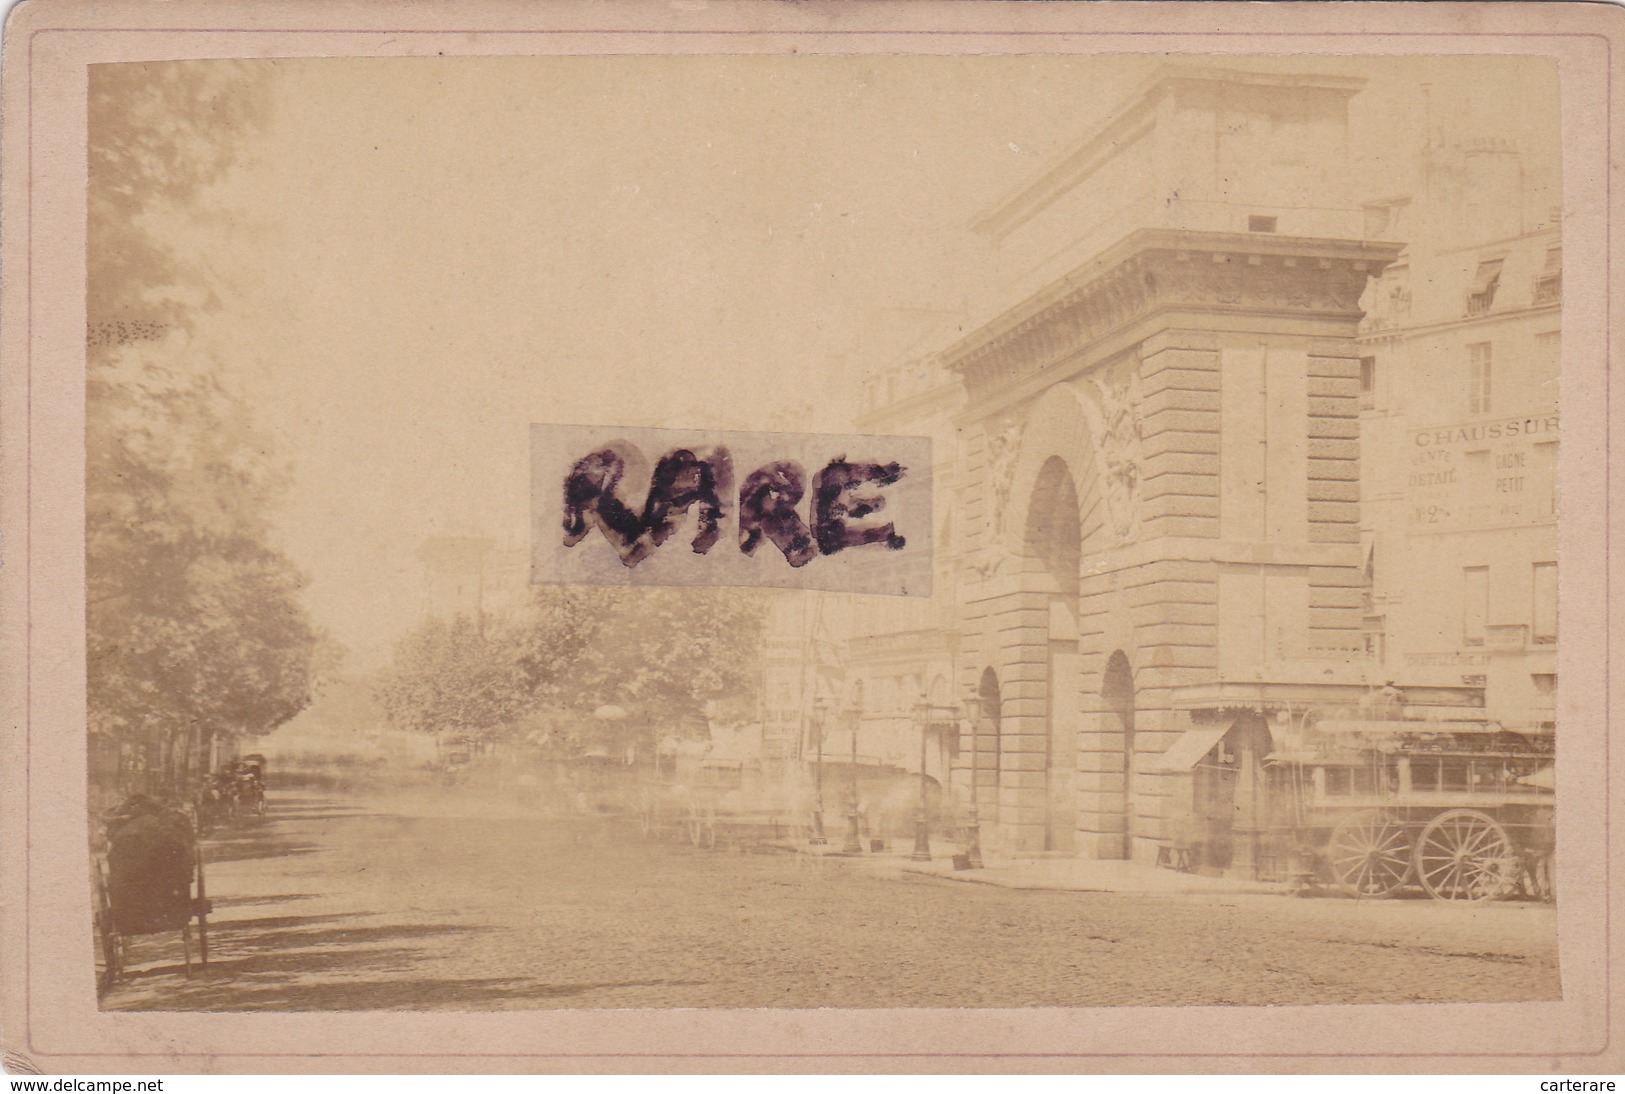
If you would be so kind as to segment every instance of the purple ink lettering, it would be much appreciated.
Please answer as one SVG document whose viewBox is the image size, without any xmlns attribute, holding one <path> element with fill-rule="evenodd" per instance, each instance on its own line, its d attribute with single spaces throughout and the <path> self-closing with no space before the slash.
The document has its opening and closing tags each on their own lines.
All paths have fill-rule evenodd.
<svg viewBox="0 0 1625 1094">
<path fill-rule="evenodd" d="M 882 542 L 893 551 L 905 546 L 905 538 L 894 533 L 894 524 L 853 527 L 847 522 L 864 518 L 886 507 L 885 498 L 878 493 L 856 493 L 865 485 L 887 486 L 897 482 L 907 471 L 899 464 L 848 463 L 842 455 L 831 461 L 814 479 L 814 528 L 820 554 L 830 555 L 847 548 Z"/>
<path fill-rule="evenodd" d="M 726 513 L 721 498 L 731 493 L 733 476 L 731 457 L 726 447 L 717 446 L 703 459 L 689 449 L 675 449 L 661 458 L 655 467 L 643 517 L 643 530 L 653 547 L 659 547 L 675 530 L 677 517 L 698 502 L 698 531 L 692 542 L 693 553 L 705 555 L 720 537 L 719 525 Z"/>
<path fill-rule="evenodd" d="M 808 527 L 795 509 L 804 495 L 804 470 L 795 461 L 776 461 L 751 472 L 740 491 L 740 544 L 743 554 L 752 555 L 764 536 L 782 551 L 790 565 L 797 568 L 804 566 L 818 554 Z"/>
</svg>

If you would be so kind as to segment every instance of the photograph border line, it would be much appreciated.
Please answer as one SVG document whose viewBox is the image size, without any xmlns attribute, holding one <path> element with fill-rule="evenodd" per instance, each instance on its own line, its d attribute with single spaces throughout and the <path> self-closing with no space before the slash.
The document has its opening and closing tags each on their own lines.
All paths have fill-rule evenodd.
<svg viewBox="0 0 1625 1094">
<path fill-rule="evenodd" d="M 35 44 L 42 35 L 179 34 L 245 35 L 284 34 L 390 36 L 414 35 L 523 36 L 771 37 L 834 38 L 883 36 L 1071 39 L 1217 37 L 1264 39 L 1514 38 L 1535 42 L 1544 39 L 1599 39 L 1604 46 L 1604 163 L 1612 164 L 1612 44 L 1608 36 L 1591 32 L 1411 31 L 1357 32 L 990 30 L 874 29 L 572 29 L 224 28 L 150 26 L 102 28 L 39 28 L 28 32 L 26 85 L 28 89 L 28 182 L 24 222 L 27 268 L 23 275 L 25 353 L 24 491 L 28 528 L 25 538 L 25 635 L 33 632 L 33 332 L 33 239 L 35 160 Z M 1231 1059 L 1520 1059 L 1552 1057 L 1552 1052 L 1166 1052 L 831 1052 L 750 1053 L 607 1052 L 377 1053 L 242 1053 L 241 1058 L 342 1059 L 346 1058 L 595 1059 L 1143 1059 L 1176 1058 Z M 1595 1050 L 1564 1054 L 1576 1058 L 1605 1055 L 1612 1043 L 1612 940 L 1611 902 L 1603 900 L 1604 1040 Z M 214 1058 L 214 1053 L 40 1050 L 33 1044 L 34 1024 L 27 1020 L 25 1039 L 31 1053 L 99 1058 Z M 25 642 L 24 749 L 22 800 L 29 801 L 33 737 L 32 645 Z M 1612 301 L 1612 174 L 1604 179 L 1604 301 Z M 1605 605 L 1611 605 L 1611 495 L 1603 491 L 1602 582 Z M 1612 890 L 1611 797 L 1603 795 L 1604 895 Z M 1611 464 L 1611 371 L 1605 368 L 1603 430 L 1604 476 Z M 23 891 L 24 938 L 30 937 L 32 874 L 25 872 Z M 1613 775 L 1610 737 L 1603 732 L 1604 783 Z M 32 1006 L 32 952 L 24 960 L 25 995 Z M 32 865 L 32 814 L 25 808 L 25 850 Z M 1612 708 L 1610 679 L 1605 671 L 1602 686 L 1604 719 Z M 1605 347 L 1612 339 L 1612 309 L 1605 308 L 1603 330 Z M 1611 665 L 1611 632 L 1604 625 L 1603 662 Z M 706 1008 L 695 1013 L 723 1013 L 729 1008 Z"/>
</svg>

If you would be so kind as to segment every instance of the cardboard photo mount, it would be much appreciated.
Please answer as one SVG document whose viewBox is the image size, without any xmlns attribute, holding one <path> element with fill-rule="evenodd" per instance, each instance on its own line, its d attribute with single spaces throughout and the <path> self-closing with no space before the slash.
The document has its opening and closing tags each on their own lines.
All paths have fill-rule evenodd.
<svg viewBox="0 0 1625 1094">
<path fill-rule="evenodd" d="M 1625 144 L 1625 27 L 1619 7 L 1592 3 L 1338 4 L 672 3 L 421 4 L 29 2 L 13 8 L 5 28 L 3 244 L 0 404 L 0 632 L 3 636 L 0 813 L 0 1030 L 7 1071 L 57 1073 L 688 1072 L 1385 1072 L 1597 1074 L 1625 1067 L 1616 1002 L 1625 986 L 1625 945 L 1618 915 L 1625 845 L 1612 831 L 1625 783 L 1614 733 L 1617 599 L 1615 550 L 1612 359 L 1622 351 L 1616 271 L 1625 235 L 1611 220 L 1621 203 L 1614 157 Z M 1194 1008 L 393 1012 L 177 1014 L 100 1012 L 90 975 L 85 852 L 84 342 L 86 89 L 88 66 L 116 62 L 233 58 L 832 54 L 959 56 L 1056 53 L 1072 55 L 1530 55 L 1555 59 L 1561 79 L 1566 295 L 1564 299 L 1561 646 L 1558 874 L 1562 1001 L 1541 1003 Z"/>
</svg>

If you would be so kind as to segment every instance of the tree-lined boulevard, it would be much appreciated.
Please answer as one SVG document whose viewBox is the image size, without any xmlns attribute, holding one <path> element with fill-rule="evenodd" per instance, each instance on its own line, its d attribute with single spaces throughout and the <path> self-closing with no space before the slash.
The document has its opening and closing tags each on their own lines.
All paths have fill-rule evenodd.
<svg viewBox="0 0 1625 1094">
<path fill-rule="evenodd" d="M 135 938 L 129 973 L 101 1002 L 114 1010 L 283 1010 L 709 1007 L 971 1007 L 1504 1001 L 1558 998 L 1555 909 L 1518 901 L 1460 906 L 1425 900 L 1364 901 L 1239 893 L 1184 894 L 1030 891 L 904 873 L 898 854 L 851 859 L 766 848 L 705 850 L 643 838 L 630 818 L 587 816 L 462 791 L 354 797 L 275 792 L 267 819 L 225 831 L 206 845 L 215 907 L 210 965 L 185 977 L 175 936 Z"/>
</svg>

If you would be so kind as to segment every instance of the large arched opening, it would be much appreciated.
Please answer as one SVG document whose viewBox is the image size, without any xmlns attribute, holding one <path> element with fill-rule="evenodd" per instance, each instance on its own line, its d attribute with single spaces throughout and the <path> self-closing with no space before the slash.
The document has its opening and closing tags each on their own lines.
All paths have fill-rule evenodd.
<svg viewBox="0 0 1625 1094">
<path fill-rule="evenodd" d="M 1053 456 L 1043 464 L 1033 486 L 1024 538 L 1025 554 L 1044 600 L 1046 641 L 1043 651 L 1044 693 L 1044 730 L 1042 779 L 1042 850 L 1070 853 L 1076 849 L 1077 809 L 1077 744 L 1080 721 L 1081 667 L 1078 644 L 1078 599 L 1081 552 L 1081 525 L 1077 490 L 1065 461 Z"/>
<path fill-rule="evenodd" d="M 1010 850 L 1113 856 L 1119 852 L 1118 803 L 1105 790 L 1117 770 L 1103 754 L 1095 724 L 1108 598 L 1080 596 L 1089 581 L 1083 562 L 1110 545 L 1093 434 L 1098 412 L 1077 385 L 1054 384 L 1031 406 L 1019 431 L 1006 494 L 995 488 L 988 497 L 997 534 L 988 554 L 988 577 L 976 589 L 969 613 L 988 640 L 984 646 L 999 669 L 1004 702 L 999 837 Z"/>
</svg>

